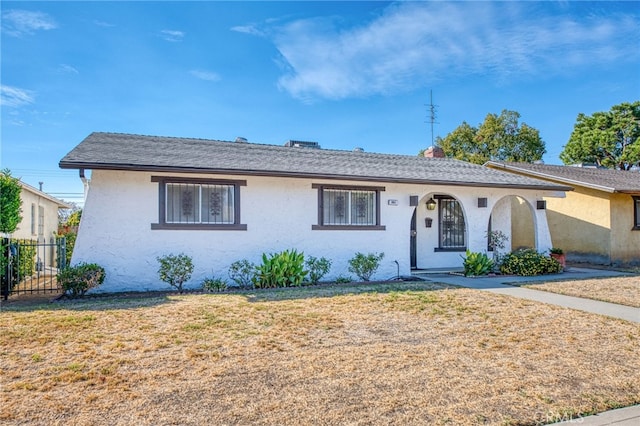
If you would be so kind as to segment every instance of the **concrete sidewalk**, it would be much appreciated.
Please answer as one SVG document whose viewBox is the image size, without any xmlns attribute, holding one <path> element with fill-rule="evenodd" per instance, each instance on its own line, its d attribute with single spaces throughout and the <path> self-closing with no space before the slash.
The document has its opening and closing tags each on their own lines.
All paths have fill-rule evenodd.
<svg viewBox="0 0 640 426">
<path fill-rule="evenodd" d="M 518 287 L 517 284 L 526 283 L 546 282 L 558 280 L 567 280 L 601 278 L 621 276 L 632 276 L 633 274 L 615 271 L 570 267 L 565 273 L 530 277 L 508 276 L 498 276 L 471 278 L 447 273 L 427 272 L 414 272 L 413 275 L 428 281 L 437 282 L 492 292 L 588 312 L 607 316 L 633 322 L 640 323 L 640 308 L 558 294 L 545 291 L 540 291 L 529 288 Z"/>
<path fill-rule="evenodd" d="M 565 426 L 572 425 L 597 426 L 605 426 L 609 425 L 616 426 L 636 426 L 640 425 L 640 405 L 636 405 L 634 406 L 612 410 L 590 416 L 583 417 L 569 418 L 561 422 L 552 424 Z"/>
<path fill-rule="evenodd" d="M 570 267 L 564 273 L 532 277 L 500 276 L 481 278 L 469 278 L 459 275 L 454 275 L 446 273 L 422 272 L 417 272 L 413 274 L 427 281 L 438 282 L 502 294 L 607 316 L 633 322 L 640 323 L 640 308 L 626 306 L 576 297 L 563 295 L 514 286 L 513 284 L 571 280 L 600 278 L 634 275 L 616 271 Z M 599 426 L 640 426 L 640 404 L 634 406 L 612 410 L 589 416 L 563 419 L 561 422 L 552 424 L 565 426 L 572 425 Z"/>
</svg>

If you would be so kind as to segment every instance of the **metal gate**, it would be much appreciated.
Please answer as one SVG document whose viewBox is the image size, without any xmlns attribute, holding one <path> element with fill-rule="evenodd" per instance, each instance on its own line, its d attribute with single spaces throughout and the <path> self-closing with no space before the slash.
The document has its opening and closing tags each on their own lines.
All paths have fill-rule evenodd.
<svg viewBox="0 0 640 426">
<path fill-rule="evenodd" d="M 10 294 L 41 294 L 59 292 L 56 277 L 59 271 L 67 267 L 66 237 L 59 237 L 51 238 L 49 242 L 33 240 L 23 240 L 3 238 L 1 243 L 0 266 L 0 294 L 6 301 Z"/>
</svg>

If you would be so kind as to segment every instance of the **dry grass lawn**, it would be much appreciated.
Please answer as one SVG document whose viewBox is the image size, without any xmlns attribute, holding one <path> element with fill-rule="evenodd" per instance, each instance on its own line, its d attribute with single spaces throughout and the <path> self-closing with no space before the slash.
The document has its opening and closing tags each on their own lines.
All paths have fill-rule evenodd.
<svg viewBox="0 0 640 426">
<path fill-rule="evenodd" d="M 425 283 L 399 283 L 365 287 L 357 286 L 287 290 L 240 294 L 192 295 L 118 299 L 101 298 L 79 302 L 3 308 L 0 318 L 0 424 L 59 425 L 140 425 L 263 424 L 366 425 L 449 424 L 534 425 L 640 403 L 639 325 L 604 317 L 468 289 L 448 289 Z"/>
<path fill-rule="evenodd" d="M 636 307 L 640 307 L 640 275 L 636 276 L 624 277 L 604 278 L 572 281 L 552 282 L 537 284 L 532 284 L 525 286 L 534 289 L 547 291 L 567 295 L 580 297 L 609 302 Z"/>
</svg>

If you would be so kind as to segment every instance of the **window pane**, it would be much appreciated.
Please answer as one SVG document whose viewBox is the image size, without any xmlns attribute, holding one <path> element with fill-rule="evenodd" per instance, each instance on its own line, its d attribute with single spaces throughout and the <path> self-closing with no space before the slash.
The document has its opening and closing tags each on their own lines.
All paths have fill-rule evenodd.
<svg viewBox="0 0 640 426">
<path fill-rule="evenodd" d="M 351 225 L 375 225 L 376 218 L 375 205 L 375 192 L 369 191 L 351 191 Z"/>
<path fill-rule="evenodd" d="M 635 224 L 634 222 L 635 227 L 640 227 L 640 198 L 636 198 L 635 201 Z"/>
<path fill-rule="evenodd" d="M 199 185 L 191 184 L 167 184 L 166 191 L 166 221 L 169 223 L 195 223 L 199 222 L 200 201 L 200 189 Z"/>
<path fill-rule="evenodd" d="M 465 247 L 465 223 L 462 210 L 458 202 L 452 199 L 440 199 L 440 247 L 445 248 L 461 248 Z"/>
<path fill-rule="evenodd" d="M 222 224 L 233 224 L 235 219 L 234 214 L 234 185 L 202 185 L 202 198 L 201 215 L 203 223 Z"/>
<path fill-rule="evenodd" d="M 349 223 L 350 200 L 349 191 L 327 189 L 323 191 L 323 224 L 328 225 L 348 225 Z"/>
</svg>

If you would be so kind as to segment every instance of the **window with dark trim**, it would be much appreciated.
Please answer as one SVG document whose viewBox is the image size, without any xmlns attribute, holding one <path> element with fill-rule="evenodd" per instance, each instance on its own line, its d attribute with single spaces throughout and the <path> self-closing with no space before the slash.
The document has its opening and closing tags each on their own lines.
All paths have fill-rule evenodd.
<svg viewBox="0 0 640 426">
<path fill-rule="evenodd" d="M 240 187 L 247 185 L 245 180 L 222 180 L 152 176 L 151 181 L 158 183 L 159 193 L 159 223 L 150 225 L 152 229 L 187 229 L 210 230 L 246 230 L 247 226 L 240 223 Z"/>
<path fill-rule="evenodd" d="M 631 230 L 640 230 L 640 196 L 632 196 L 634 203 L 634 226 Z"/>
<path fill-rule="evenodd" d="M 462 251 L 466 250 L 466 226 L 463 212 L 461 206 L 458 201 L 450 197 L 444 196 L 436 196 L 438 203 L 439 229 L 439 247 L 434 250 L 439 251 Z"/>
<path fill-rule="evenodd" d="M 352 186 L 312 184 L 312 188 L 318 189 L 318 224 L 311 227 L 315 230 L 347 230 L 383 230 L 386 228 L 380 224 L 380 192 L 386 189 L 382 187 Z"/>
</svg>

